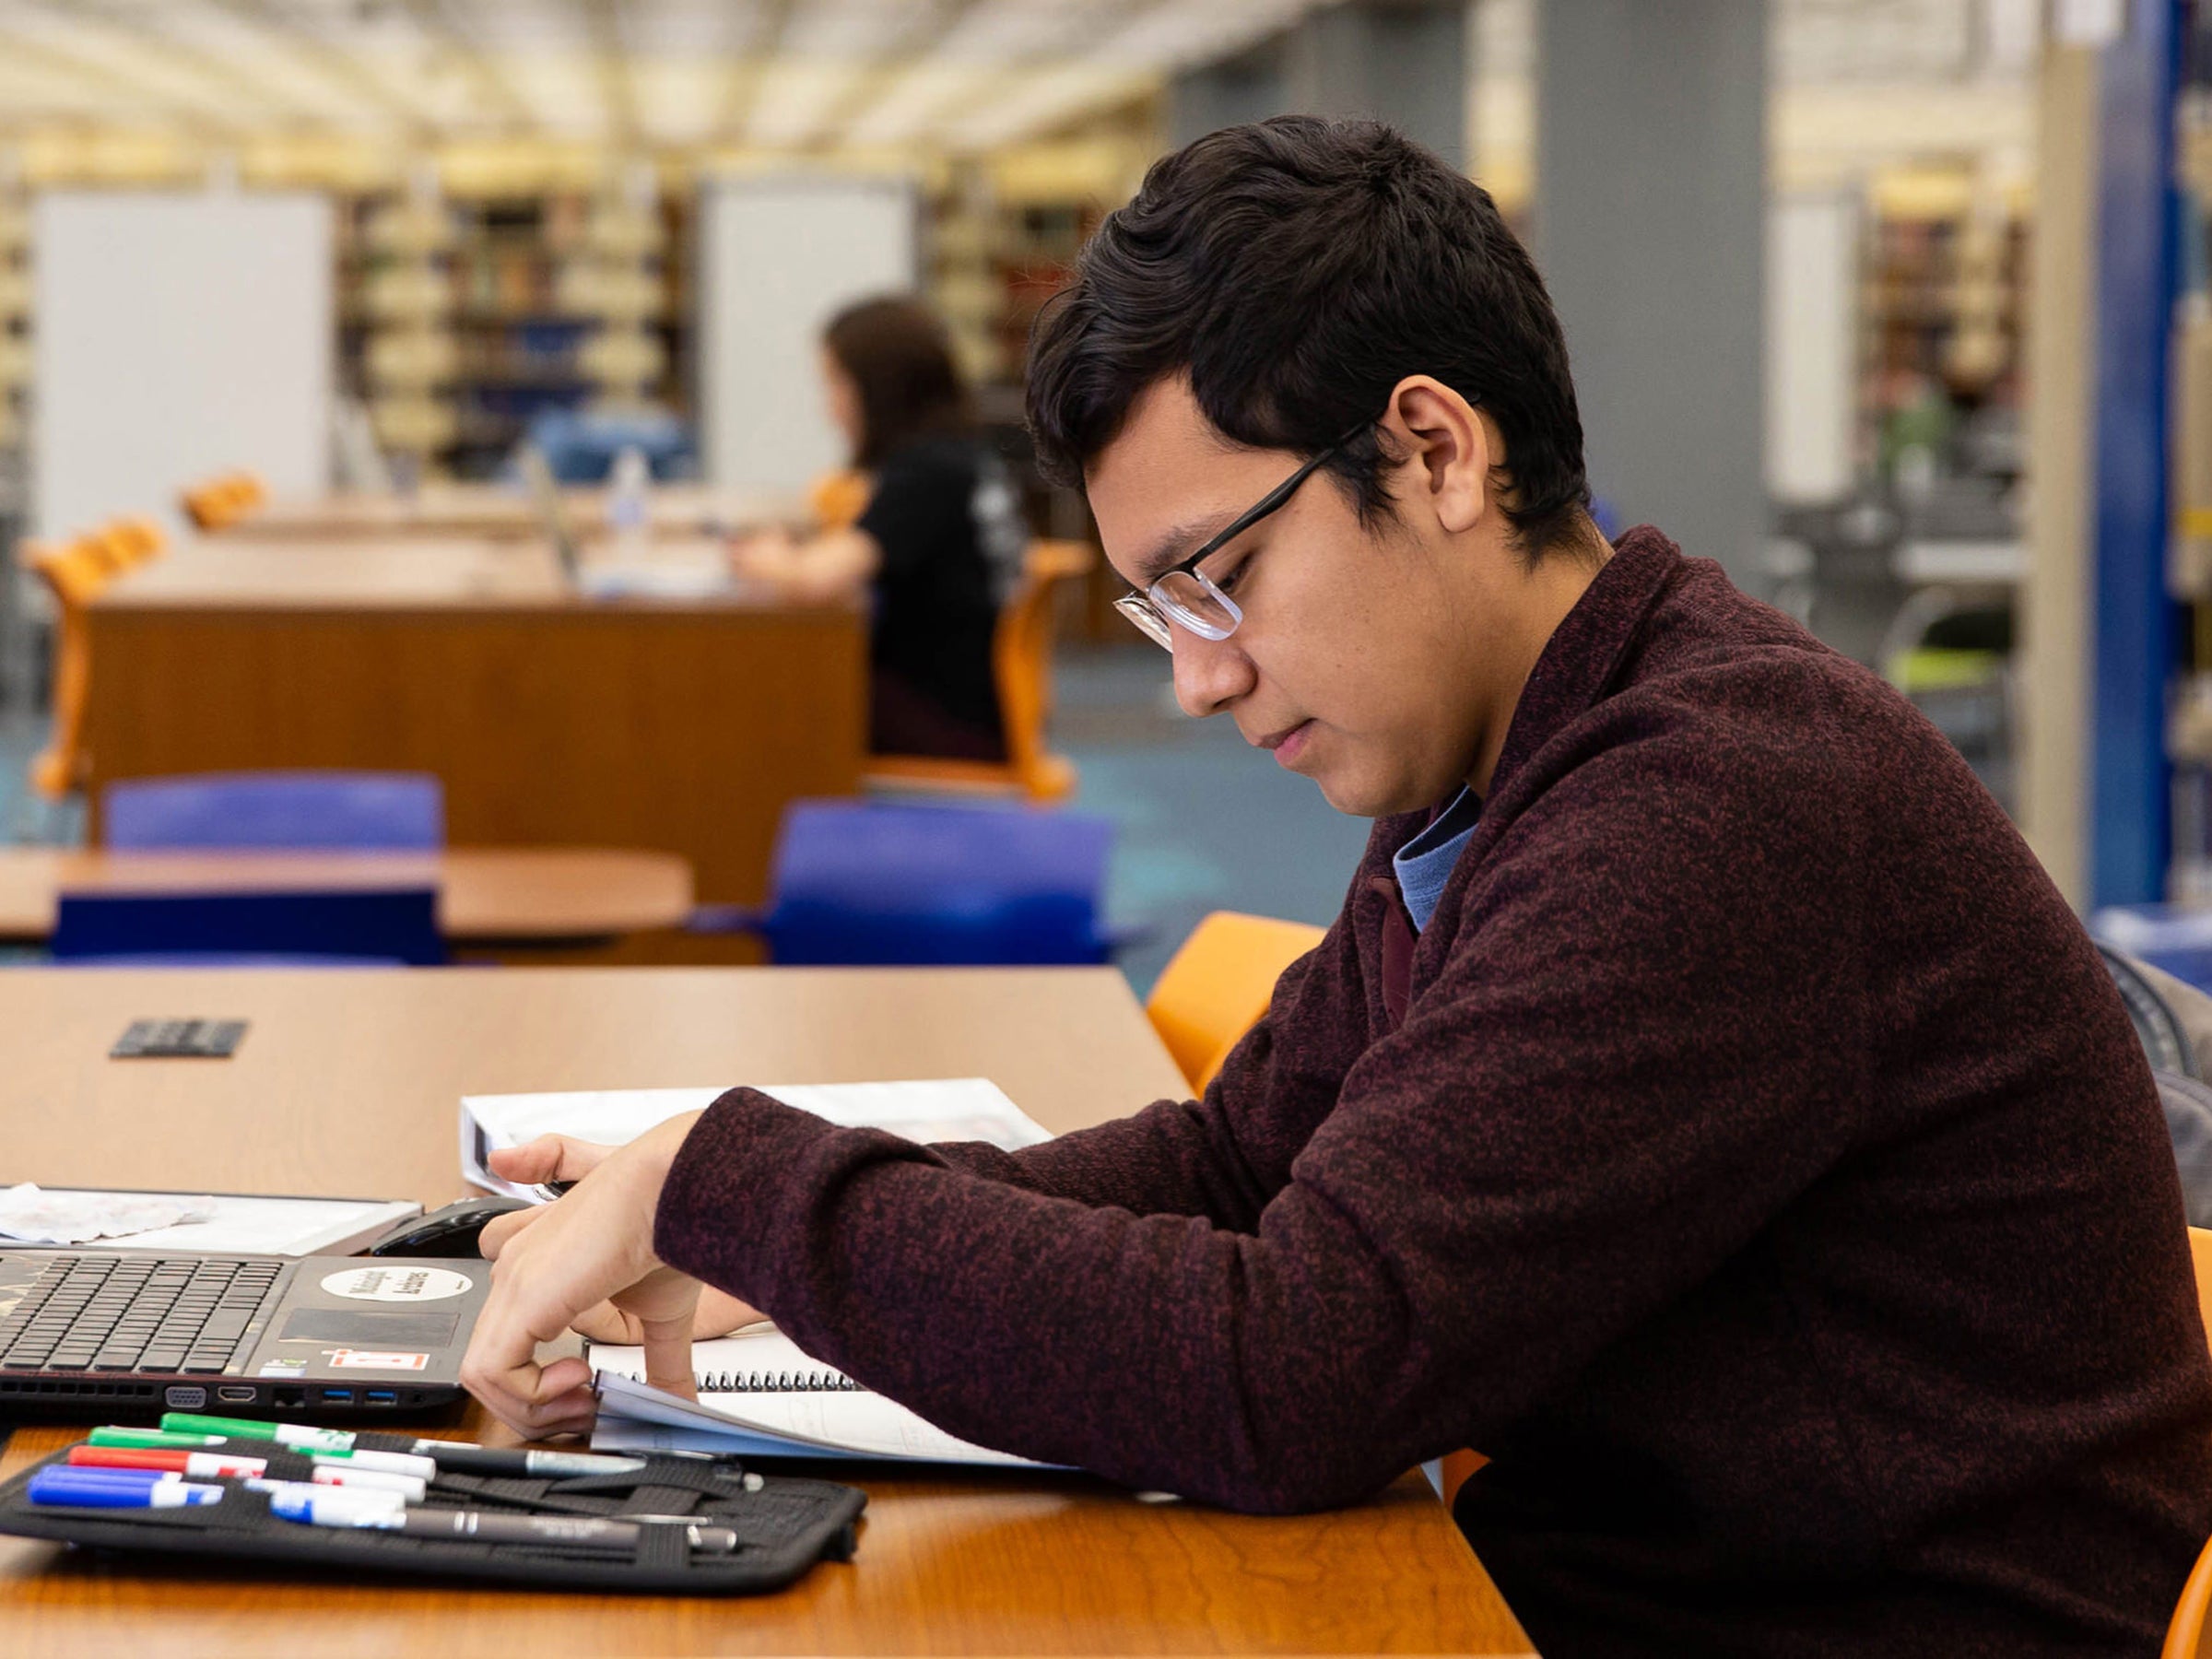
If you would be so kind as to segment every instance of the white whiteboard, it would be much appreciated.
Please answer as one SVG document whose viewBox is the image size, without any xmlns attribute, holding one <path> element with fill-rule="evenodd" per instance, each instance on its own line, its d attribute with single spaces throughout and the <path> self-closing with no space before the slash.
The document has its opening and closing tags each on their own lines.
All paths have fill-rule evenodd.
<svg viewBox="0 0 2212 1659">
<path fill-rule="evenodd" d="M 121 512 L 148 512 L 178 526 L 177 491 L 213 475 L 243 468 L 259 474 L 276 495 L 316 495 L 327 489 L 334 348 L 332 216 L 326 199 L 307 194 L 56 192 L 39 197 L 32 232 L 36 307 L 32 508 L 41 535 L 69 535 Z"/>
<path fill-rule="evenodd" d="M 835 312 L 855 300 L 881 293 L 912 291 L 918 285 L 916 207 L 912 188 L 900 182 L 827 178 L 780 178 L 719 182 L 702 190 L 698 240 L 698 380 L 701 457 L 707 480 L 718 486 L 794 488 L 846 462 L 844 443 L 829 418 L 818 364 L 820 329 Z"/>
</svg>

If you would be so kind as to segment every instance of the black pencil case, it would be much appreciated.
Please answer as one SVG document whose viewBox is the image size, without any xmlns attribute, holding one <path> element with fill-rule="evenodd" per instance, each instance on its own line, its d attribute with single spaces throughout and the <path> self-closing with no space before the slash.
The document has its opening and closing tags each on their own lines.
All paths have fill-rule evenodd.
<svg viewBox="0 0 2212 1659">
<path fill-rule="evenodd" d="M 189 1508 L 126 1510 L 32 1504 L 27 1488 L 35 1473 L 68 1462 L 67 1447 L 0 1484 L 0 1533 L 94 1547 L 367 1573 L 455 1578 L 518 1584 L 709 1595 L 759 1594 L 783 1588 L 820 1560 L 849 1561 L 854 1552 L 865 1493 L 831 1481 L 758 1474 L 733 1458 L 674 1457 L 641 1453 L 648 1466 L 632 1473 L 562 1478 L 492 1476 L 441 1469 L 417 1508 L 620 1520 L 636 1516 L 677 1517 L 735 1533 L 739 1547 L 728 1553 L 691 1550 L 682 1524 L 646 1524 L 634 1551 L 617 1553 L 553 1542 L 501 1543 L 307 1524 L 275 1516 L 265 1495 L 229 1479 L 220 1502 Z M 307 1481 L 314 1465 L 308 1457 L 277 1443 L 231 1440 L 223 1453 L 266 1458 L 268 1479 Z M 412 1438 L 364 1433 L 355 1442 L 364 1449 L 409 1451 Z"/>
</svg>

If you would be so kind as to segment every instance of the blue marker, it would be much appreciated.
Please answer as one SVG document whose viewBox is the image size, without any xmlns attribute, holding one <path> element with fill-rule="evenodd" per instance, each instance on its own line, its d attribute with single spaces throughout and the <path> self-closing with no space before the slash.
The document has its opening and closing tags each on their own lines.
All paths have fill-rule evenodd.
<svg viewBox="0 0 2212 1659">
<path fill-rule="evenodd" d="M 141 1492 L 152 1487 L 186 1484 L 186 1477 L 174 1471 L 76 1465 L 67 1471 L 74 1480 L 88 1486 L 94 1483 Z M 331 1496 L 338 1489 L 311 1484 L 247 1477 L 236 1482 L 242 1488 L 267 1494 L 275 1500 L 310 1502 Z M 398 1491 L 356 1489 L 344 1492 L 354 1507 L 368 1512 L 380 1512 L 384 1508 L 397 1510 L 406 1507 L 406 1500 Z"/>
<path fill-rule="evenodd" d="M 206 1505 L 219 1502 L 224 1495 L 220 1486 L 171 1480 L 116 1480 L 110 1475 L 91 1477 L 72 1468 L 53 1467 L 41 1470 L 29 1482 L 28 1496 L 34 1504 L 82 1507 L 160 1509 Z"/>
</svg>

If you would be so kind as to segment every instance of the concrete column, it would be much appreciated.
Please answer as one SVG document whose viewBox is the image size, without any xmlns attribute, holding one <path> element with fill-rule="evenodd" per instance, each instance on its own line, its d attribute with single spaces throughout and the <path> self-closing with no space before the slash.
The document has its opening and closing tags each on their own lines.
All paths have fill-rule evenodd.
<svg viewBox="0 0 2212 1659">
<path fill-rule="evenodd" d="M 2078 909 L 2089 902 L 2088 797 L 2089 620 L 2092 609 L 2090 533 L 2093 482 L 2095 264 L 2092 253 L 2098 232 L 2099 120 L 2098 54 L 2094 49 L 2053 43 L 2045 48 L 2038 83 L 2037 197 L 2027 355 L 2034 392 L 2027 411 L 2030 493 L 2029 571 L 2022 596 L 2022 640 L 2017 681 L 2020 718 L 2020 817 L 2023 832 L 2060 890 Z"/>
<path fill-rule="evenodd" d="M 1538 113 L 1534 227 L 1536 255 L 1567 332 L 1594 488 L 1627 523 L 1653 522 L 1692 555 L 1719 559 L 1740 587 L 1765 593 L 1762 392 L 1768 0 L 1544 0 L 1538 7 Z"/>
<path fill-rule="evenodd" d="M 1465 0 L 1354 0 L 1311 13 L 1291 29 L 1222 63 L 1180 76 L 1170 89 L 1169 115 L 1171 137 L 1178 146 L 1224 126 L 1285 113 L 1372 117 L 1388 122 L 1457 166 L 1465 166 L 1468 149 L 1465 117 L 1469 44 Z"/>
</svg>

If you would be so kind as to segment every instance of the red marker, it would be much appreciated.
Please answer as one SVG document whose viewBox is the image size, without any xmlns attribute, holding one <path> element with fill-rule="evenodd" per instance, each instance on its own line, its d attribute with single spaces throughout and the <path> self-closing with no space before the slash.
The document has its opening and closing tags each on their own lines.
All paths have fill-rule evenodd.
<svg viewBox="0 0 2212 1659">
<path fill-rule="evenodd" d="M 191 1477 L 258 1477 L 265 1474 L 266 1459 L 210 1453 L 86 1445 L 72 1447 L 68 1460 L 70 1465 L 171 1471 Z"/>
</svg>

